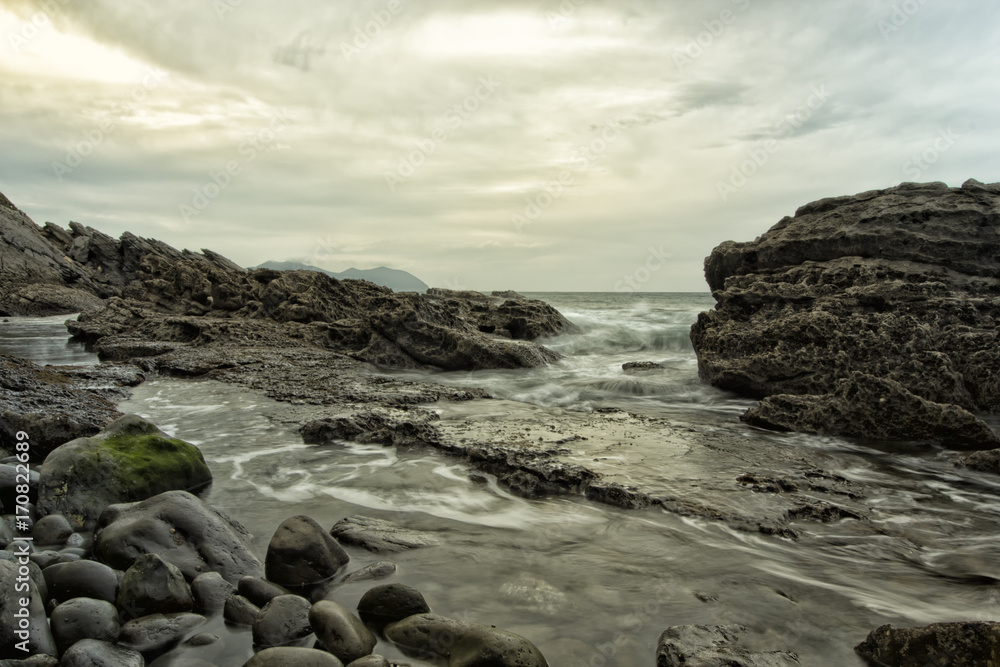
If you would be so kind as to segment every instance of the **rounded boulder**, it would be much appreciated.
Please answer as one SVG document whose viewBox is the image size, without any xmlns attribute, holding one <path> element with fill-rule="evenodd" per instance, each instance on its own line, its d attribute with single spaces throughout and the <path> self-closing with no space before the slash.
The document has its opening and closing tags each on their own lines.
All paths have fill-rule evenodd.
<svg viewBox="0 0 1000 667">
<path fill-rule="evenodd" d="M 144 554 L 125 573 L 118 595 L 118 606 L 127 617 L 135 618 L 155 613 L 165 614 L 191 611 L 195 607 L 192 594 L 182 572 L 175 566 L 165 561 L 158 554 Z"/>
<path fill-rule="evenodd" d="M 81 639 L 91 639 L 108 642 L 114 642 L 118 639 L 120 628 L 117 608 L 108 601 L 89 598 L 74 598 L 58 605 L 52 612 L 50 618 L 51 630 L 59 650 L 64 652 Z"/>
<path fill-rule="evenodd" d="M 358 611 L 361 618 L 366 624 L 380 631 L 388 624 L 419 614 L 430 613 L 431 610 L 420 592 L 403 584 L 394 583 L 374 587 L 364 594 L 358 604 Z"/>
<path fill-rule="evenodd" d="M 377 638 L 364 624 L 361 620 L 352 614 L 350 610 L 336 602 L 328 600 L 321 600 L 312 605 L 309 614 L 310 624 L 318 639 L 327 650 L 343 662 L 348 663 L 371 654 L 377 642 Z"/>
<path fill-rule="evenodd" d="M 332 537 L 328 535 L 316 521 L 306 516 L 298 515 L 285 520 L 276 530 L 269 544 L 265 562 L 266 578 L 272 582 L 293 589 L 319 584 L 335 576 L 349 560 L 349 556 Z"/>
<path fill-rule="evenodd" d="M 194 491 L 202 490 L 212 483 L 212 475 L 199 449 L 193 445 L 167 436 L 152 424 L 134 415 L 128 415 L 117 420 L 96 436 L 77 439 L 58 447 L 49 454 L 41 468 L 38 507 L 41 515 L 62 514 L 75 529 L 93 529 L 105 508 L 112 504 L 140 501 L 167 491 L 180 489 Z"/>
<path fill-rule="evenodd" d="M 243 667 L 344 667 L 344 663 L 328 652 L 315 649 L 295 647 L 277 647 L 265 649 L 257 653 L 246 662 Z"/>
<path fill-rule="evenodd" d="M 275 597 L 268 602 L 260 611 L 252 625 L 252 633 L 254 644 L 263 647 L 283 646 L 293 644 L 309 636 L 312 631 L 309 618 L 311 603 L 301 596 L 288 594 Z"/>
</svg>

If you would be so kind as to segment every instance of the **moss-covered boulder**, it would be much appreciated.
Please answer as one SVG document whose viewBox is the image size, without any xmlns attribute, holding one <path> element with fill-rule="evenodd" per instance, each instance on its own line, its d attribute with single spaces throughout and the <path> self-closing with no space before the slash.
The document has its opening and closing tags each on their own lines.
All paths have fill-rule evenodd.
<svg viewBox="0 0 1000 667">
<path fill-rule="evenodd" d="M 41 514 L 63 514 L 75 528 L 93 529 L 103 509 L 112 504 L 141 501 L 171 490 L 201 491 L 211 484 L 212 476 L 199 449 L 191 444 L 169 437 L 152 424 L 134 415 L 128 415 L 115 421 L 96 436 L 77 439 L 58 447 L 49 454 L 41 468 L 38 507 Z"/>
</svg>

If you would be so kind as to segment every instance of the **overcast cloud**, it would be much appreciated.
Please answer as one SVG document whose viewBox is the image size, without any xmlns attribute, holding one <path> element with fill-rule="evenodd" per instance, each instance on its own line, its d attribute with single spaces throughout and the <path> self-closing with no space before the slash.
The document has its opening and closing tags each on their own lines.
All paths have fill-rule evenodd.
<svg viewBox="0 0 1000 667">
<path fill-rule="evenodd" d="M 701 261 L 722 240 L 751 240 L 804 202 L 912 181 L 1000 181 L 1000 77 L 1000 6 L 991 1 L 719 0 L 705 1 L 493 0 L 489 2 L 410 0 L 170 0 L 0 0 L 0 190 L 39 223 L 79 221 L 116 236 L 126 230 L 191 249 L 211 248 L 244 265 L 292 258 L 335 270 L 386 265 L 410 271 L 431 285 L 463 288 L 582 291 L 706 291 Z"/>
</svg>

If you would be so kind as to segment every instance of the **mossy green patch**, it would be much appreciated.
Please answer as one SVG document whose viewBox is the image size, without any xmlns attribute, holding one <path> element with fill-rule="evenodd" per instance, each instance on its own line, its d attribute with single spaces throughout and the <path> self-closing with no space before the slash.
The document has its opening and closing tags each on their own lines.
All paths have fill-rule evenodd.
<svg viewBox="0 0 1000 667">
<path fill-rule="evenodd" d="M 170 489 L 182 488 L 194 492 L 211 482 L 211 475 L 199 450 L 194 446 L 183 441 L 164 437 L 158 434 L 133 435 L 129 434 L 118 434 L 109 438 L 98 440 L 99 445 L 89 452 L 92 462 L 99 465 L 102 457 L 110 457 L 114 462 L 117 473 L 116 480 L 125 494 L 131 499 L 140 500 Z M 169 479 L 169 489 L 164 486 Z"/>
</svg>

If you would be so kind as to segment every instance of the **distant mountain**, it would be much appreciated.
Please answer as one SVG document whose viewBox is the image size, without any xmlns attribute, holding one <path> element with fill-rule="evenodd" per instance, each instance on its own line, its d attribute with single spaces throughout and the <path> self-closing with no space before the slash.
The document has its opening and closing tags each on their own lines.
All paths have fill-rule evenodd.
<svg viewBox="0 0 1000 667">
<path fill-rule="evenodd" d="M 408 272 L 385 267 L 363 270 L 351 268 L 343 272 L 337 273 L 313 266 L 298 262 L 267 261 L 254 268 L 268 268 L 276 270 L 309 270 L 323 273 L 338 279 L 353 279 L 366 280 L 375 284 L 387 287 L 397 292 L 425 292 L 429 286 Z"/>
</svg>

